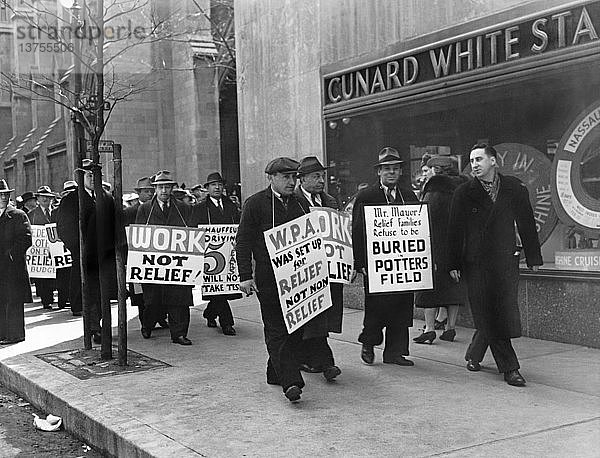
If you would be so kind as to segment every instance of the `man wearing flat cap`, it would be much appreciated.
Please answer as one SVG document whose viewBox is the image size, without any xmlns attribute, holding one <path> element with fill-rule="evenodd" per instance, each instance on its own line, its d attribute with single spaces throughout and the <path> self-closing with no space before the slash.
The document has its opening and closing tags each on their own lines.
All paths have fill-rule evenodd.
<svg viewBox="0 0 600 458">
<path fill-rule="evenodd" d="M 299 367 L 297 355 L 302 343 L 302 328 L 288 335 L 281 309 L 277 285 L 263 234 L 267 230 L 295 219 L 303 215 L 304 211 L 294 195 L 298 162 L 286 157 L 279 157 L 269 162 L 264 172 L 268 175 L 269 186 L 248 198 L 244 205 L 236 239 L 236 251 L 241 291 L 248 295 L 255 290 L 259 298 L 264 329 L 265 341 L 269 357 L 267 364 L 267 383 L 282 386 L 285 396 L 292 402 L 299 400 L 304 383 Z M 252 265 L 253 259 L 255 264 L 254 273 Z"/>
<path fill-rule="evenodd" d="M 34 195 L 37 199 L 39 205 L 29 212 L 28 216 L 31 225 L 39 225 L 43 226 L 54 221 L 54 216 L 51 207 L 51 203 L 55 196 L 49 186 L 41 186 Z M 36 294 L 41 300 L 43 308 L 52 310 L 52 305 L 54 301 L 53 295 L 56 283 L 55 279 L 45 278 L 36 278 L 34 281 L 36 288 Z"/>
<path fill-rule="evenodd" d="M 31 291 L 26 263 L 26 251 L 32 244 L 31 230 L 29 221 L 24 211 L 14 208 L 10 203 L 10 194 L 15 190 L 9 188 L 5 179 L 0 179 L 0 272 L 3 272 L 0 276 L 0 345 L 6 345 L 16 343 L 25 340 L 24 303 L 32 302 Z"/>
<path fill-rule="evenodd" d="M 187 337 L 190 320 L 190 314 L 189 307 L 193 306 L 192 286 L 153 284 L 144 283 L 142 287 L 145 306 L 141 332 L 144 338 L 150 338 L 155 323 L 163 318 L 165 313 L 168 315 L 169 326 L 172 343 L 188 346 L 193 344 Z M 172 194 L 173 188 L 177 183 L 173 178 L 170 171 L 164 170 L 159 172 L 154 176 L 153 183 L 155 194 L 150 200 L 140 205 L 136 218 L 136 224 L 184 227 L 190 227 L 191 217 L 191 207 L 175 199 Z"/>
<path fill-rule="evenodd" d="M 206 182 L 204 185 L 208 192 L 208 197 L 194 207 L 192 214 L 192 224 L 195 228 L 199 225 L 234 224 L 238 224 L 240 220 L 240 214 L 236 206 L 228 197 L 223 194 L 224 186 L 224 180 L 219 172 L 215 172 L 208 175 Z M 241 294 L 235 294 L 211 296 L 202 297 L 209 302 L 203 313 L 203 317 L 207 320 L 207 326 L 213 328 L 217 327 L 217 319 L 224 335 L 235 336 L 234 321 L 230 306 L 228 301 L 241 298 Z"/>
<path fill-rule="evenodd" d="M 155 190 L 150 177 L 145 176 L 137 180 L 134 190 L 138 196 L 138 202 L 128 207 L 124 208 L 123 212 L 125 225 L 127 226 L 135 223 L 138 210 L 141 204 L 149 201 L 153 198 Z M 144 319 L 144 315 L 145 307 L 143 297 L 143 293 L 139 284 L 135 285 L 129 283 L 128 290 L 132 306 L 138 307 L 138 318 L 143 327 Z M 156 319 L 161 328 L 168 329 L 168 324 L 166 320 L 166 313 L 164 313 Z M 127 257 L 125 253 L 125 259 Z"/>
<path fill-rule="evenodd" d="M 307 372 L 322 372 L 327 381 L 333 381 L 342 371 L 335 364 L 333 353 L 327 341 L 328 332 L 342 333 L 343 299 L 343 285 L 338 283 L 330 283 L 332 306 L 303 326 L 303 344 L 299 356 L 301 369 Z M 309 156 L 302 159 L 298 168 L 299 184 L 295 191 L 295 195 L 305 213 L 310 213 L 310 207 L 328 207 L 338 210 L 338 203 L 334 197 L 324 192 L 326 177 L 326 169 L 315 156 Z"/>
<path fill-rule="evenodd" d="M 370 365 L 374 363 L 374 346 L 381 344 L 384 338 L 383 331 L 385 327 L 385 342 L 383 354 L 383 363 L 412 366 L 413 362 L 405 358 L 409 353 L 409 338 L 408 329 L 413 323 L 413 293 L 369 294 L 367 286 L 367 262 L 366 255 L 364 213 L 364 205 L 403 204 L 419 202 L 416 196 L 411 189 L 401 187 L 399 183 L 402 161 L 399 153 L 395 148 L 387 147 L 379 152 L 378 161 L 375 165 L 378 177 L 377 183 L 359 192 L 353 208 L 352 235 L 355 270 L 363 274 L 365 299 L 363 328 L 358 340 L 362 343 L 361 358 L 364 363 Z"/>
<path fill-rule="evenodd" d="M 101 330 L 100 323 L 102 315 L 101 292 L 101 282 L 106 288 L 104 292 L 106 299 L 117 299 L 117 291 L 115 241 L 115 203 L 112 195 L 103 190 L 102 195 L 95 195 L 93 169 L 101 166 L 93 163 L 91 159 L 84 159 L 80 169 L 76 169 L 74 173 L 82 173 L 84 186 L 83 199 L 83 268 L 86 269 L 88 282 L 87 289 L 84 293 L 89 307 L 89 323 L 94 343 L 101 344 Z M 82 316 L 82 300 L 79 237 L 79 201 L 78 192 L 70 192 L 62 199 L 58 210 L 57 223 L 58 235 L 73 255 L 73 266 L 71 270 L 70 293 L 71 309 L 74 316 Z M 104 216 L 99 229 L 97 223 L 97 216 L 101 206 Z M 126 239 L 122 234 L 122 240 Z"/>
</svg>

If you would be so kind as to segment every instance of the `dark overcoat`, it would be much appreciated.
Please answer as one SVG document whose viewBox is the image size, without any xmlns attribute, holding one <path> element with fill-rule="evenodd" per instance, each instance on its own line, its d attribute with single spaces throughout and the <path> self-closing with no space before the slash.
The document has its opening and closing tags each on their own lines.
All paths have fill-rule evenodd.
<svg viewBox="0 0 600 458">
<path fill-rule="evenodd" d="M 167 212 L 163 212 L 160 207 L 156 195 L 152 199 L 140 205 L 137 214 L 135 224 L 183 227 L 190 227 L 191 207 L 171 197 L 169 207 Z M 144 301 L 145 305 L 152 307 L 156 310 L 165 309 L 167 305 L 174 306 L 189 307 L 193 306 L 192 286 L 164 285 L 156 285 L 145 283 L 142 285 Z"/>
<path fill-rule="evenodd" d="M 377 183 L 359 192 L 353 208 L 352 235 L 353 251 L 355 268 L 358 272 L 363 268 L 367 268 L 366 255 L 366 246 L 364 216 L 363 209 L 365 205 L 377 205 L 388 204 L 383 188 Z M 364 279 L 366 305 L 389 307 L 392 304 L 395 308 L 395 318 L 399 325 L 412 326 L 414 297 L 414 293 L 369 294 L 367 286 L 367 275 Z M 417 203 L 418 199 L 413 191 L 405 188 L 397 187 L 395 202 L 389 204 Z"/>
<path fill-rule="evenodd" d="M 86 190 L 83 194 L 83 231 L 84 239 L 83 264 L 89 275 L 93 276 L 92 281 L 96 278 L 100 279 L 100 272 L 102 272 L 102 282 L 106 285 L 109 299 L 117 299 L 116 259 L 115 248 L 115 204 L 112 195 L 105 191 L 94 199 Z M 79 263 L 79 211 L 78 192 L 74 191 L 67 194 L 61 201 L 56 219 L 58 235 L 72 254 L 74 269 Z M 98 230 L 97 224 L 96 209 L 101 207 L 105 215 Z M 123 243 L 125 239 L 121 229 L 119 229 L 119 244 Z"/>
<path fill-rule="evenodd" d="M 31 226 L 25 212 L 8 205 L 0 218 L 0 300 L 5 301 L 9 304 L 26 303 L 32 302 L 31 287 L 26 262 L 26 251 L 32 244 Z"/>
<path fill-rule="evenodd" d="M 54 212 L 49 208 L 50 218 L 47 218 L 44 214 L 42 208 L 38 205 L 35 209 L 31 210 L 27 215 L 29 219 L 31 225 L 44 225 L 48 224 L 53 221 L 52 215 Z"/>
<path fill-rule="evenodd" d="M 303 326 L 303 336 L 305 340 L 314 337 L 326 336 L 328 332 L 342 333 L 343 307 L 343 285 L 338 283 L 330 283 L 332 306 L 324 312 L 313 319 Z M 295 195 L 304 212 L 308 214 L 313 203 L 309 202 L 299 186 L 295 189 Z M 321 191 L 320 196 L 322 206 L 332 208 L 338 210 L 339 208 L 337 200 L 333 196 Z"/>
<path fill-rule="evenodd" d="M 430 223 L 431 242 L 434 265 L 433 277 L 435 290 L 429 291 L 419 291 L 415 293 L 415 306 L 422 308 L 433 308 L 446 305 L 463 305 L 466 300 L 466 289 L 463 282 L 455 283 L 450 276 L 447 269 L 449 253 L 447 239 L 447 231 L 452 197 L 457 187 L 468 180 L 465 176 L 434 175 L 427 182 L 423 188 L 421 201 L 428 204 Z"/>
<path fill-rule="evenodd" d="M 125 226 L 132 225 L 130 224 L 135 224 L 136 219 L 138 210 L 140 206 L 141 205 L 139 201 L 134 205 L 123 208 L 123 218 Z"/>
<path fill-rule="evenodd" d="M 236 205 L 228 197 L 224 196 L 222 198 L 223 211 L 215 205 L 210 197 L 196 205 L 192 207 L 191 226 L 226 224 L 239 224 L 240 218 L 240 213 Z M 235 294 L 227 294 L 221 295 L 203 296 L 203 300 L 223 299 L 228 300 L 234 300 L 242 297 L 241 293 Z"/>
<path fill-rule="evenodd" d="M 521 325 L 518 304 L 519 259 L 516 232 L 517 227 L 528 266 L 537 266 L 543 263 L 532 210 L 527 189 L 516 177 L 500 175 L 500 185 L 497 199 L 494 203 L 477 179 L 472 179 L 457 188 L 452 200 L 449 224 L 449 262 L 447 270 L 459 270 L 467 279 L 468 295 L 475 327 L 491 339 L 507 339 L 521 336 Z"/>
</svg>

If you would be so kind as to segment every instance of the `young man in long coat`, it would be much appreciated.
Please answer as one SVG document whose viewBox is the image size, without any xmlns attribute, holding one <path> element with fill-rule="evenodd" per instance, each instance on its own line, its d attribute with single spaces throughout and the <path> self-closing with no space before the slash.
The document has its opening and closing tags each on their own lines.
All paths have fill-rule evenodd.
<svg viewBox="0 0 600 458">
<path fill-rule="evenodd" d="M 409 338 L 408 329 L 413 323 L 413 308 L 414 296 L 413 292 L 401 293 L 369 294 L 367 284 L 367 267 L 364 213 L 363 209 L 365 205 L 402 204 L 419 202 L 413 191 L 399 186 L 402 162 L 398 150 L 387 147 L 380 150 L 377 165 L 378 183 L 360 191 L 356 199 L 353 210 L 352 235 L 355 270 L 364 275 L 365 305 L 363 328 L 358 340 L 362 343 L 361 358 L 364 363 L 370 365 L 374 363 L 374 346 L 383 343 L 383 329 L 386 328 L 383 362 L 405 366 L 413 366 L 414 362 L 405 358 L 409 353 Z"/>
<path fill-rule="evenodd" d="M 238 224 L 240 220 L 240 214 L 236 206 L 227 196 L 223 195 L 224 185 L 224 181 L 220 173 L 215 172 L 208 175 L 207 180 L 204 186 L 208 191 L 208 195 L 206 199 L 193 207 L 192 216 L 192 226 L 196 227 L 200 225 Z M 203 317 L 207 320 L 207 326 L 213 328 L 217 327 L 216 319 L 219 318 L 219 324 L 224 335 L 235 336 L 236 332 L 233 326 L 234 320 L 230 306 L 228 301 L 242 298 L 241 294 L 232 294 L 214 295 L 203 297 L 204 300 L 210 301 L 203 313 Z"/>
<path fill-rule="evenodd" d="M 36 196 L 38 202 L 38 206 L 31 210 L 27 215 L 31 225 L 39 225 L 43 226 L 53 221 L 53 212 L 50 205 L 54 196 L 49 186 L 41 186 L 34 195 Z M 46 278 L 37 278 L 34 280 L 36 288 L 36 294 L 40 298 L 44 309 L 52 309 L 52 305 L 54 301 L 53 295 L 56 283 L 56 279 Z"/>
<path fill-rule="evenodd" d="M 160 284 L 156 285 L 146 283 L 142 285 L 145 308 L 141 332 L 144 338 L 150 338 L 152 329 L 159 318 L 166 312 L 168 316 L 169 326 L 172 342 L 182 345 L 193 345 L 187 337 L 190 319 L 189 307 L 193 306 L 192 286 L 166 285 Z M 136 218 L 136 224 L 182 227 L 190 227 L 191 207 L 176 200 L 172 195 L 173 188 L 177 183 L 172 178 L 171 171 L 160 171 L 154 177 L 153 184 L 155 188 L 155 194 L 153 198 L 140 206 Z"/>
<path fill-rule="evenodd" d="M 104 190 L 101 195 L 95 196 L 93 170 L 100 165 L 93 163 L 91 159 L 83 159 L 82 168 L 76 172 L 82 172 L 84 185 L 83 200 L 83 266 L 87 273 L 88 283 L 86 294 L 90 315 L 89 319 L 90 329 L 94 343 L 101 344 L 101 322 L 102 314 L 101 293 L 101 284 L 106 286 L 105 294 L 107 299 L 117 299 L 116 261 L 115 244 L 115 204 L 112 195 Z M 60 202 L 57 220 L 57 227 L 58 235 L 73 255 L 73 266 L 71 270 L 70 292 L 71 308 L 73 315 L 78 316 L 82 315 L 82 300 L 79 239 L 79 203 L 78 192 L 70 192 Z M 105 215 L 98 230 L 97 215 L 100 211 Z"/>
<path fill-rule="evenodd" d="M 523 248 L 528 267 L 535 271 L 543 263 L 532 210 L 527 189 L 517 178 L 502 175 L 496 171 L 497 151 L 492 147 L 484 143 L 473 146 L 470 155 L 470 162 L 474 178 L 457 188 L 452 201 L 449 225 L 448 243 L 450 250 L 448 270 L 453 279 L 458 280 L 462 274 L 466 278 L 471 309 L 476 329 L 465 357 L 469 371 L 478 371 L 486 350 L 490 347 L 498 368 L 507 383 L 516 386 L 525 386 L 525 380 L 519 372 L 520 365 L 510 339 L 522 336 L 518 301 L 519 259 Z M 523 247 L 517 246 L 516 227 Z"/>
<path fill-rule="evenodd" d="M 332 350 L 327 342 L 328 332 L 342 333 L 343 301 L 343 285 L 339 283 L 330 283 L 332 306 L 303 326 L 303 343 L 300 355 L 301 369 L 307 372 L 322 372 L 327 381 L 332 381 L 341 374 L 341 370 L 336 366 Z M 337 200 L 323 191 L 326 179 L 326 169 L 314 155 L 302 159 L 298 168 L 299 185 L 295 191 L 295 195 L 305 213 L 310 213 L 310 207 L 326 207 L 338 209 Z"/>
<path fill-rule="evenodd" d="M 31 228 L 26 213 L 10 205 L 10 195 L 14 190 L 9 188 L 6 182 L 3 178 L 0 182 L 0 272 L 3 272 L 0 276 L 0 346 L 25 341 L 24 303 L 32 302 L 31 291 L 26 263 L 26 251 L 32 244 Z"/>
<path fill-rule="evenodd" d="M 269 357 L 267 364 L 267 383 L 282 386 L 285 396 L 292 402 L 299 400 L 304 386 L 304 381 L 300 372 L 297 357 L 302 341 L 302 328 L 288 335 L 280 303 L 278 289 L 263 233 L 268 230 L 302 216 L 304 212 L 294 195 L 298 162 L 287 157 L 280 157 L 270 161 L 265 170 L 271 185 L 247 199 L 244 205 L 236 239 L 236 252 L 240 282 L 240 290 L 247 295 L 257 291 L 264 328 L 265 341 Z M 253 272 L 253 259 L 255 267 Z"/>
</svg>

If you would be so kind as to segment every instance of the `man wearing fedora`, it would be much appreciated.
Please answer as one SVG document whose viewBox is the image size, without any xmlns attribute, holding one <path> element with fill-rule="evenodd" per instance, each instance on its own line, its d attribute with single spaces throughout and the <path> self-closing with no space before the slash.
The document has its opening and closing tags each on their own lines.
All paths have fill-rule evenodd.
<svg viewBox="0 0 600 458">
<path fill-rule="evenodd" d="M 412 292 L 404 293 L 369 294 L 367 285 L 368 281 L 365 236 L 364 205 L 398 205 L 419 202 L 416 196 L 411 189 L 401 187 L 399 183 L 402 161 L 398 150 L 386 146 L 379 153 L 376 165 L 379 182 L 359 192 L 353 209 L 352 236 L 355 270 L 363 274 L 365 297 L 365 307 L 363 327 L 358 340 L 362 343 L 361 358 L 364 363 L 370 365 L 374 363 L 374 346 L 383 343 L 383 329 L 385 328 L 385 343 L 382 362 L 404 366 L 414 366 L 413 362 L 405 358 L 409 353 L 409 339 L 408 328 L 413 324 L 413 310 L 414 296 Z"/>
<path fill-rule="evenodd" d="M 0 179 L 0 270 L 2 274 L 0 278 L 0 345 L 12 344 L 25 340 L 24 303 L 32 301 L 30 283 L 26 263 L 26 251 L 32 244 L 31 230 L 29 221 L 24 211 L 17 209 L 10 204 L 10 195 L 14 190 L 9 187 L 4 179 Z"/>
<path fill-rule="evenodd" d="M 94 190 L 93 169 L 101 166 L 93 163 L 91 159 L 84 159 L 80 169 L 76 169 L 75 173 L 83 173 L 84 190 L 83 196 L 83 266 L 87 273 L 88 284 L 85 292 L 89 307 L 89 319 L 90 329 L 94 343 L 101 343 L 101 329 L 100 324 L 102 315 L 101 294 L 101 284 L 106 287 L 104 292 L 106 299 L 116 299 L 117 293 L 115 241 L 115 204 L 112 195 L 103 190 L 102 195 L 96 196 Z M 82 316 L 82 300 L 79 237 L 79 201 L 77 192 L 70 192 L 61 201 L 58 212 L 57 221 L 57 227 L 58 235 L 73 255 L 73 266 L 71 270 L 70 293 L 71 309 L 74 316 Z M 101 228 L 97 228 L 97 215 L 101 205 L 104 219 L 101 223 Z M 122 240 L 126 239 L 122 234 Z"/>
<path fill-rule="evenodd" d="M 196 204 L 203 202 L 207 199 L 208 194 L 208 190 L 206 188 L 203 184 L 197 184 L 191 188 L 191 191 L 196 200 Z"/>
<path fill-rule="evenodd" d="M 27 191 L 20 196 L 22 201 L 23 211 L 27 212 L 28 213 L 37 207 L 38 205 L 37 199 L 34 193 L 30 191 Z"/>
<path fill-rule="evenodd" d="M 141 333 L 144 338 L 150 338 L 152 330 L 156 322 L 163 319 L 165 312 L 168 316 L 169 326 L 172 342 L 182 345 L 193 345 L 187 337 L 190 319 L 189 307 L 193 306 L 192 286 L 166 285 L 156 285 L 146 283 L 142 285 L 144 305 L 145 305 Z M 152 183 L 155 189 L 155 194 L 151 199 L 140 205 L 136 218 L 136 224 L 184 227 L 190 227 L 191 207 L 176 200 L 172 194 L 173 188 L 177 183 L 173 178 L 171 172 L 164 170 L 155 175 Z"/>
<path fill-rule="evenodd" d="M 299 401 L 304 384 L 300 371 L 297 356 L 302 343 L 302 328 L 289 335 L 285 325 L 275 278 L 263 233 L 267 230 L 293 220 L 303 215 L 304 211 L 294 195 L 298 162 L 286 157 L 278 157 L 267 164 L 265 172 L 268 176 L 269 186 L 248 198 L 244 205 L 236 239 L 236 251 L 241 291 L 248 295 L 255 291 L 258 296 L 264 328 L 265 341 L 269 357 L 267 364 L 267 383 L 281 386 L 286 397 L 292 402 Z"/>
<path fill-rule="evenodd" d="M 342 333 L 343 297 L 343 285 L 338 283 L 330 283 L 332 306 L 324 312 L 311 320 L 303 328 L 303 343 L 299 357 L 301 369 L 307 372 L 322 372 L 327 381 L 333 381 L 342 371 L 335 365 L 333 353 L 327 341 L 329 332 Z M 295 195 L 305 213 L 310 213 L 310 207 L 326 207 L 338 209 L 338 203 L 334 197 L 324 192 L 326 177 L 326 169 L 315 156 L 308 156 L 301 160 L 298 169 L 299 184 L 295 191 Z"/>
<path fill-rule="evenodd" d="M 55 196 L 50 187 L 45 185 L 40 187 L 34 195 L 37 199 L 38 205 L 27 214 L 30 221 L 31 225 L 45 225 L 54 222 L 53 216 L 53 212 L 51 208 L 51 203 Z M 34 280 L 36 288 L 36 294 L 41 300 L 44 309 L 48 309 L 52 310 L 52 305 L 54 301 L 53 295 L 56 283 L 55 279 L 43 278 L 37 278 Z"/>
<path fill-rule="evenodd" d="M 192 225 L 238 224 L 240 220 L 240 214 L 235 204 L 223 194 L 224 186 L 224 180 L 219 172 L 209 173 L 204 187 L 208 190 L 208 196 L 205 200 L 194 207 L 192 214 Z M 219 324 L 224 335 L 235 336 L 234 321 L 230 306 L 228 301 L 241 298 L 241 294 L 233 294 L 202 297 L 209 302 L 203 313 L 203 317 L 207 320 L 207 326 L 213 328 L 217 327 L 216 319 L 219 318 Z"/>
</svg>

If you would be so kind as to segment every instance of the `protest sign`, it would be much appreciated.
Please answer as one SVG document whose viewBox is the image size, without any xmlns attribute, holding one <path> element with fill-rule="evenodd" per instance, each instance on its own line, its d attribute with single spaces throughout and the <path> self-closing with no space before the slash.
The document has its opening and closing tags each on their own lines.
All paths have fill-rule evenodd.
<svg viewBox="0 0 600 458">
<path fill-rule="evenodd" d="M 204 256 L 204 267 L 203 274 L 202 295 L 206 296 L 239 293 L 239 278 L 234 248 L 238 225 L 202 225 L 198 227 L 205 232 L 205 238 L 206 250 Z"/>
<path fill-rule="evenodd" d="M 317 214 L 318 216 L 320 234 L 323 239 L 325 252 L 328 262 L 329 278 L 332 283 L 350 284 L 351 280 L 353 261 L 351 230 L 351 214 L 326 207 L 311 207 L 311 212 Z"/>
<path fill-rule="evenodd" d="M 26 251 L 26 262 L 29 275 L 32 278 L 56 278 L 56 273 L 49 247 L 47 233 L 44 225 L 31 225 L 32 241 L 32 246 Z"/>
<path fill-rule="evenodd" d="M 52 223 L 45 225 L 45 227 L 48 240 L 48 246 L 54 265 L 56 269 L 71 267 L 73 261 L 71 252 L 66 247 L 63 242 L 58 238 L 57 227 L 56 223 Z"/>
<path fill-rule="evenodd" d="M 365 206 L 364 211 L 367 256 L 368 293 L 384 293 L 403 292 L 433 289 L 432 260 L 428 206 L 424 204 Z"/>
<path fill-rule="evenodd" d="M 323 239 L 320 234 L 318 218 L 317 214 L 311 213 L 264 232 L 264 236 L 274 272 L 285 324 L 290 334 L 327 309 L 332 306 L 329 284 L 329 277 Z"/>
<path fill-rule="evenodd" d="M 205 244 L 204 231 L 197 228 L 145 225 L 130 225 L 125 228 L 128 242 L 127 277 L 127 282 L 188 286 L 201 285 L 204 260 Z"/>
</svg>

